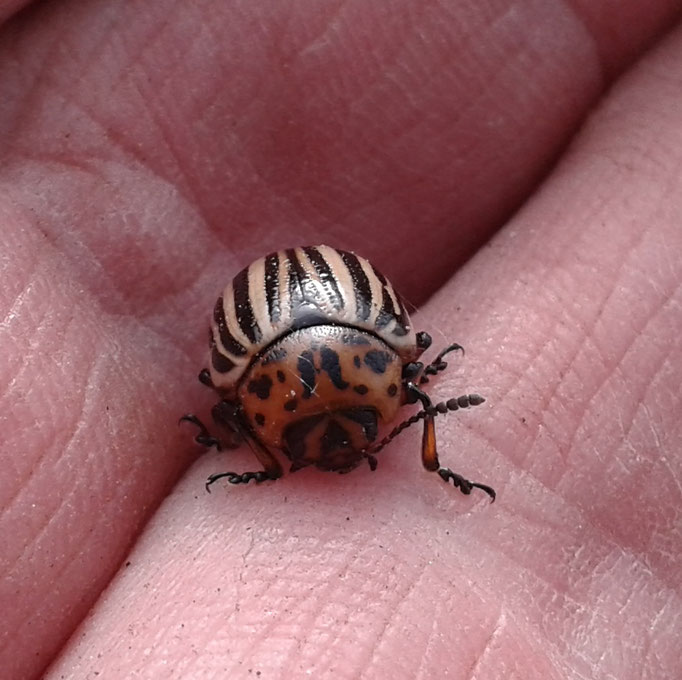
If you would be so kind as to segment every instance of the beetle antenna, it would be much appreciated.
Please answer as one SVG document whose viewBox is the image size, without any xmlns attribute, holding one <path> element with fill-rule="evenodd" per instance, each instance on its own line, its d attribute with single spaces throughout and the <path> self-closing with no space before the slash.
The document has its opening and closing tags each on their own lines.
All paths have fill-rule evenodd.
<svg viewBox="0 0 682 680">
<path fill-rule="evenodd" d="M 419 411 L 408 418 L 395 427 L 388 435 L 368 448 L 364 453 L 364 457 L 369 458 L 381 450 L 406 429 L 412 425 L 419 422 L 427 417 L 433 417 L 444 414 L 448 412 L 479 405 L 485 402 L 485 398 L 477 394 L 470 394 L 440 402 Z"/>
</svg>

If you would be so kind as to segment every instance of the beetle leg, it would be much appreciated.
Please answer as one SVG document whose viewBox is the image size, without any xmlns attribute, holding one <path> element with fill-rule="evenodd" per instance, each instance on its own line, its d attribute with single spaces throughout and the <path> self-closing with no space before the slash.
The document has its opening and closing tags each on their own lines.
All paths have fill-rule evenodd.
<svg viewBox="0 0 682 680">
<path fill-rule="evenodd" d="M 424 367 L 422 374 L 420 377 L 419 384 L 424 384 L 429 382 L 429 376 L 435 375 L 447 368 L 448 363 L 442 359 L 447 354 L 453 351 L 461 351 L 464 355 L 464 348 L 457 343 L 452 343 L 440 352 L 433 361 Z"/>
<path fill-rule="evenodd" d="M 195 442 L 207 448 L 215 447 L 219 452 L 223 449 L 219 439 L 210 434 L 208 430 L 201 420 L 195 414 L 186 414 L 179 419 L 179 423 L 184 422 L 190 422 L 199 428 L 199 431 L 194 438 Z"/>
<path fill-rule="evenodd" d="M 264 471 L 259 471 L 255 472 L 247 472 L 243 473 L 227 472 L 210 474 L 205 484 L 206 491 L 210 493 L 210 487 L 213 483 L 222 478 L 227 478 L 229 483 L 234 484 L 238 484 L 247 483 L 253 479 L 256 483 L 260 483 L 269 479 L 273 479 Z"/>
<path fill-rule="evenodd" d="M 422 362 L 409 362 L 402 367 L 402 379 L 405 383 L 414 381 L 422 373 L 424 366 Z M 408 403 L 414 403 L 418 400 L 414 396 L 407 392 L 406 396 L 408 400 Z"/>
<path fill-rule="evenodd" d="M 424 409 L 414 416 L 418 416 L 423 413 L 424 427 L 422 441 L 422 463 L 427 470 L 437 472 L 444 481 L 452 481 L 455 487 L 459 488 L 462 493 L 466 495 L 470 494 L 473 488 L 479 488 L 490 496 L 493 502 L 496 495 L 494 490 L 489 486 L 471 481 L 447 468 L 440 467 L 436 444 L 435 425 L 435 416 L 449 411 L 453 411 L 483 403 L 484 399 L 478 395 L 466 395 L 433 405 L 429 396 L 413 383 L 407 383 L 406 388 L 417 400 L 421 401 Z"/>
<path fill-rule="evenodd" d="M 378 463 L 377 459 L 372 453 L 365 451 L 363 454 L 363 456 L 367 461 L 371 471 L 373 472 L 377 469 Z"/>
<path fill-rule="evenodd" d="M 257 484 L 267 480 L 275 480 L 282 476 L 283 472 L 280 463 L 270 451 L 253 437 L 247 436 L 246 438 L 254 453 L 263 466 L 264 470 L 253 472 L 238 473 L 230 471 L 221 473 L 216 473 L 209 476 L 206 482 L 206 490 L 210 493 L 210 486 L 218 480 L 222 478 L 227 478 L 229 483 L 234 484 L 238 484 L 247 483 L 253 479 Z"/>
<path fill-rule="evenodd" d="M 234 403 L 225 400 L 221 400 L 212 407 L 211 414 L 214 422 L 229 433 L 228 442 L 221 442 L 225 448 L 232 449 L 238 448 L 242 440 L 245 438 L 243 428 L 240 424 L 238 413 L 238 409 Z"/>
<path fill-rule="evenodd" d="M 227 441 L 223 441 L 210 433 L 202 421 L 195 414 L 188 414 L 182 417 L 179 422 L 187 421 L 193 424 L 199 428 L 199 432 L 194 438 L 196 442 L 208 448 L 215 447 L 219 452 L 225 448 L 232 449 L 237 448 L 243 437 L 241 429 L 238 424 L 238 416 L 236 407 L 233 403 L 223 400 L 213 406 L 211 412 L 213 421 L 218 425 L 229 432 L 229 436 Z"/>
<path fill-rule="evenodd" d="M 448 468 L 438 468 L 438 473 L 446 483 L 451 480 L 456 488 L 459 488 L 462 493 L 466 495 L 470 494 L 473 488 L 477 488 L 480 489 L 490 496 L 491 502 L 495 502 L 496 494 L 495 490 L 491 487 L 483 484 L 471 482 L 462 476 L 452 471 Z"/>
</svg>

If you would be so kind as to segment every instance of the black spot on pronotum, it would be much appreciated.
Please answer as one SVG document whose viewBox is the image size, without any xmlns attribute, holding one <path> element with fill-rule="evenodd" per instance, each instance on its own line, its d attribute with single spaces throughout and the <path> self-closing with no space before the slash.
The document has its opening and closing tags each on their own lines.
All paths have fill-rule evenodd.
<svg viewBox="0 0 682 680">
<path fill-rule="evenodd" d="M 311 351 L 305 349 L 298 358 L 297 367 L 304 390 L 302 397 L 306 399 L 310 398 L 312 393 L 315 388 L 316 371 L 313 359 L 313 355 Z"/>
<path fill-rule="evenodd" d="M 391 383 L 387 389 L 387 394 L 391 397 L 395 396 L 397 394 L 398 388 L 396 384 L 392 383 L 392 385 Z"/>
<path fill-rule="evenodd" d="M 256 413 L 254 417 L 254 418 L 256 422 L 259 426 L 263 426 L 265 422 L 265 418 L 264 414 L 260 413 Z"/>
<path fill-rule="evenodd" d="M 355 355 L 353 359 L 354 364 L 356 368 L 360 368 L 361 366 L 361 360 L 359 356 L 357 355 Z"/>
<path fill-rule="evenodd" d="M 297 399 L 291 399 L 284 403 L 284 406 L 283 406 L 286 411 L 292 412 L 296 410 L 298 403 Z"/>
<path fill-rule="evenodd" d="M 284 372 L 280 370 L 278 370 L 276 376 L 277 374 L 277 378 L 280 383 L 284 383 L 286 379 Z"/>
<path fill-rule="evenodd" d="M 365 364 L 374 372 L 378 374 L 382 374 L 385 373 L 387 365 L 391 362 L 392 358 L 388 352 L 380 350 L 369 350 L 364 357 Z"/>
<path fill-rule="evenodd" d="M 353 388 L 355 392 L 361 395 L 363 395 L 367 394 L 369 390 L 367 386 L 363 384 L 361 384 L 354 386 L 354 388 Z"/>
<path fill-rule="evenodd" d="M 320 351 L 321 359 L 321 370 L 327 373 L 333 385 L 338 389 L 348 389 L 349 383 L 342 379 L 340 362 L 338 353 L 327 347 L 322 347 Z"/>
<path fill-rule="evenodd" d="M 254 393 L 259 399 L 264 400 L 268 399 L 270 395 L 270 391 L 273 385 L 272 380 L 268 375 L 261 375 L 260 377 L 251 380 L 248 384 L 247 388 L 249 393 Z"/>
</svg>

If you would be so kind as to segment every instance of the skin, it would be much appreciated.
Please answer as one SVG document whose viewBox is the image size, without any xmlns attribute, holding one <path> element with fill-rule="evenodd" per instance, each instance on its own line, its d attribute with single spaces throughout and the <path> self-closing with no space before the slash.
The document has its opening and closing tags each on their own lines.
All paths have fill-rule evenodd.
<svg viewBox="0 0 682 680">
<path fill-rule="evenodd" d="M 0 6 L 0 255 L 1 269 L 0 456 L 0 667 L 7 679 L 44 677 L 265 678 L 674 678 L 679 671 L 682 566 L 680 384 L 682 157 L 682 30 L 674 29 L 681 3 L 669 0 L 629 1 L 409 3 L 339 3 L 207 2 L 198 3 L 51 2 L 20 10 L 16 1 Z M 419 465 L 419 431 L 410 429 L 381 454 L 375 474 L 364 467 L 345 476 L 306 470 L 258 487 L 202 487 L 209 472 L 253 469 L 254 459 L 246 449 L 202 456 L 176 418 L 191 409 L 205 418 L 214 399 L 194 378 L 205 362 L 206 323 L 218 290 L 239 268 L 269 249 L 319 241 L 355 250 L 372 260 L 419 309 L 413 321 L 434 335 L 434 349 L 456 339 L 468 349 L 430 389 L 440 399 L 480 391 L 486 404 L 437 419 L 441 462 L 499 492 L 494 506 L 479 492 L 467 498 Z"/>
</svg>

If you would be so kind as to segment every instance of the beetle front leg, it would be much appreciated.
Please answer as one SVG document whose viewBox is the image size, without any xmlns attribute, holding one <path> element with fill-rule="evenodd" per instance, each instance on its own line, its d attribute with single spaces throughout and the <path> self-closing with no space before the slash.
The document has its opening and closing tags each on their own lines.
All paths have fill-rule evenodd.
<svg viewBox="0 0 682 680">
<path fill-rule="evenodd" d="M 228 482 L 232 484 L 238 484 L 247 483 L 252 480 L 254 480 L 258 483 L 275 478 L 271 478 L 266 471 L 258 471 L 252 472 L 239 473 L 231 472 L 215 473 L 209 476 L 205 484 L 206 489 L 210 494 L 210 486 L 220 479 L 227 478 Z"/>
<path fill-rule="evenodd" d="M 424 427 L 422 439 L 422 463 L 427 470 L 437 472 L 445 482 L 452 481 L 455 487 L 460 489 L 463 494 L 469 495 L 474 487 L 480 489 L 489 495 L 494 502 L 496 495 L 495 490 L 486 485 L 470 481 L 457 473 L 440 466 L 437 450 L 435 428 L 435 416 L 439 413 L 456 410 L 483 403 L 483 398 L 476 395 L 464 395 L 456 399 L 452 399 L 434 406 L 429 396 L 413 383 L 408 382 L 406 386 L 408 392 L 415 400 L 419 400 L 423 404 L 424 419 Z"/>
<path fill-rule="evenodd" d="M 210 434 L 210 433 L 202 421 L 195 414 L 186 414 L 179 419 L 179 423 L 184 422 L 190 422 L 199 428 L 199 432 L 195 435 L 194 440 L 197 443 L 209 449 L 215 447 L 218 451 L 222 451 L 222 444 L 218 438 Z"/>
<path fill-rule="evenodd" d="M 420 384 L 424 384 L 429 382 L 429 377 L 447 369 L 448 363 L 442 359 L 447 354 L 454 351 L 461 351 L 464 355 L 464 348 L 457 343 L 452 343 L 440 352 L 435 359 L 425 366 L 419 381 Z"/>
<path fill-rule="evenodd" d="M 207 490 L 210 494 L 210 486 L 218 480 L 226 477 L 230 484 L 246 484 L 253 479 L 257 484 L 269 480 L 275 480 L 282 476 L 283 472 L 281 465 L 275 456 L 263 445 L 252 437 L 247 436 L 246 438 L 254 453 L 263 466 L 264 470 L 252 472 L 237 473 L 231 471 L 220 473 L 215 473 L 209 476 L 205 485 Z"/>
<path fill-rule="evenodd" d="M 237 448 L 243 437 L 238 418 L 238 409 L 232 402 L 221 400 L 212 407 L 211 413 L 214 423 L 220 427 L 228 431 L 231 436 L 226 442 L 211 434 L 203 422 L 195 414 L 188 414 L 180 418 L 179 422 L 190 422 L 200 429 L 194 439 L 197 443 L 208 448 L 215 447 L 219 452 L 225 448 L 232 449 Z"/>
</svg>

